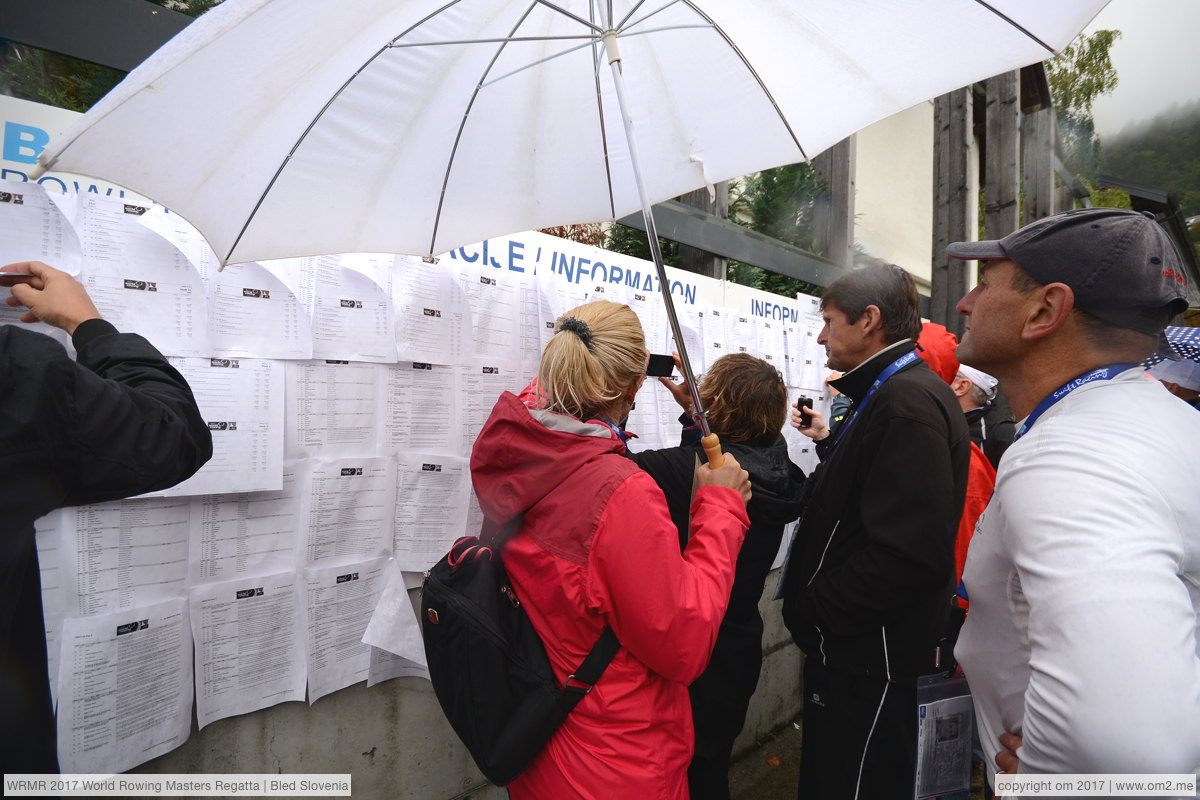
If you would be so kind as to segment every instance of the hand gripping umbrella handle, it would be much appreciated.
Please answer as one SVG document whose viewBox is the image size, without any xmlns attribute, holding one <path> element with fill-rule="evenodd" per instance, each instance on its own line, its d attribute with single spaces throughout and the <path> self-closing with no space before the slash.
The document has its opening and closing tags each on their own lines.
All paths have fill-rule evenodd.
<svg viewBox="0 0 1200 800">
<path fill-rule="evenodd" d="M 701 438 L 701 443 L 711 468 L 716 469 L 723 465 L 724 458 L 717 433 L 710 433 Z"/>
</svg>

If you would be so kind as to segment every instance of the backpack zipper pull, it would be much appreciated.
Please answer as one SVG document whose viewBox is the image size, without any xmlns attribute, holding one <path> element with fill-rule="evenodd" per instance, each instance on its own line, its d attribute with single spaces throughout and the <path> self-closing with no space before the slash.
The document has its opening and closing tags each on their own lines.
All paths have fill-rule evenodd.
<svg viewBox="0 0 1200 800">
<path fill-rule="evenodd" d="M 507 583 L 500 588 L 500 592 L 508 597 L 511 604 L 515 608 L 520 606 L 520 602 L 515 593 Z"/>
</svg>

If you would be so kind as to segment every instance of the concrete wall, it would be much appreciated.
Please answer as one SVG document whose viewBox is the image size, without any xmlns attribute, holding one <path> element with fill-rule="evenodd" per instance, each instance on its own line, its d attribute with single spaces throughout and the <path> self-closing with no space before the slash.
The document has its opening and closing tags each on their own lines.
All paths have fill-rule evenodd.
<svg viewBox="0 0 1200 800">
<path fill-rule="evenodd" d="M 855 185 L 855 241 L 868 255 L 901 266 L 910 272 L 922 287 L 928 287 L 931 275 L 931 232 L 933 228 L 933 102 L 924 102 L 857 132 L 857 143 Z"/>
<path fill-rule="evenodd" d="M 184 746 L 132 771 L 136 773 L 352 773 L 353 796 L 358 800 L 502 800 L 508 792 L 487 783 L 445 720 L 428 681 L 417 678 L 399 678 L 369 688 L 362 683 L 319 699 L 312 707 L 295 701 L 243 716 L 218 721 L 193 734 Z M 779 603 L 770 600 L 780 572 L 770 574 L 760 607 L 765 611 L 764 662 L 759 685 L 737 746 L 739 752 L 754 746 L 758 732 L 769 732 L 799 717 L 800 655 L 783 628 Z"/>
</svg>

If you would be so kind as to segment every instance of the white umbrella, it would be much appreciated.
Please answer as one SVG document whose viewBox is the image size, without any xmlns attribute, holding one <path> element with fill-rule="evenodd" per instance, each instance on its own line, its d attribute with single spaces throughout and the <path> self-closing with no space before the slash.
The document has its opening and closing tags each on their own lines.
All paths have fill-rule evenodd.
<svg viewBox="0 0 1200 800">
<path fill-rule="evenodd" d="M 185 217 L 206 236 L 223 263 L 355 251 L 433 254 L 513 231 L 619 218 L 643 208 L 656 262 L 660 262 L 649 205 L 707 184 L 808 158 L 870 123 L 959 86 L 1049 57 L 1070 42 L 1108 0 L 372 0 L 225 0 L 161 48 L 41 155 L 41 166 L 101 177 L 145 194 Z M 678 348 L 684 349 L 668 294 L 667 306 Z"/>
</svg>

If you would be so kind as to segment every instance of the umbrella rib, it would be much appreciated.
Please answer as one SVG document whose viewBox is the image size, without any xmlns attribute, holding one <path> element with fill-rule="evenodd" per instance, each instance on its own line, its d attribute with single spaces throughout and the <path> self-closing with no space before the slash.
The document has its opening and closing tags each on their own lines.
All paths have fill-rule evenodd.
<svg viewBox="0 0 1200 800">
<path fill-rule="evenodd" d="M 481 87 L 486 87 L 519 73 L 563 56 L 568 55 L 584 48 L 595 45 L 598 40 L 596 37 L 588 37 L 588 41 L 581 44 L 530 63 L 510 72 L 496 77 L 481 84 Z"/>
<path fill-rule="evenodd" d="M 512 26 L 509 37 L 503 40 L 485 69 L 478 82 L 464 111 L 447 164 L 431 234 L 429 249 L 430 254 L 434 253 L 450 176 L 465 127 L 474 104 L 484 84 L 485 80 L 509 41 L 514 41 L 513 36 L 541 0 L 534 0 Z"/>
<path fill-rule="evenodd" d="M 547 0 L 535 0 L 540 4 L 591 29 L 597 33 L 602 33 L 603 31 L 600 27 L 586 20 Z"/>
<path fill-rule="evenodd" d="M 726 43 L 731 50 L 742 62 L 758 84 L 763 93 L 774 109 L 780 121 L 796 146 L 803 160 L 807 161 L 809 158 L 786 117 L 783 113 L 773 95 L 749 61 L 724 30 L 690 0 L 679 0 L 692 9 L 700 18 L 707 21 Z"/>
<path fill-rule="evenodd" d="M 605 112 L 603 104 L 601 87 L 599 75 L 603 51 L 599 47 L 597 42 L 592 43 L 595 67 L 593 71 L 593 76 L 598 117 L 599 129 L 610 207 L 610 217 L 616 219 L 615 204 L 615 194 L 613 185 L 611 161 L 608 147 L 605 120 Z M 594 5 L 589 2 L 589 11 L 594 11 Z M 611 23 L 611 5 L 609 11 L 609 20 Z"/>
<path fill-rule="evenodd" d="M 352 82 L 383 53 L 389 49 L 390 43 L 378 50 L 369 58 L 334 92 L 298 138 L 286 157 L 282 160 L 274 175 L 262 192 L 226 255 L 221 259 L 222 264 L 227 263 L 259 211 L 262 205 L 291 159 L 317 123 Z M 446 4 L 431 12 L 392 40 L 394 42 L 463 0 L 450 0 Z"/>
<path fill-rule="evenodd" d="M 586 47 L 595 45 L 599 40 L 595 37 L 587 37 L 588 41 L 525 65 L 519 68 L 491 79 L 481 84 L 484 88 L 524 71 L 561 57 L 578 51 Z M 672 30 L 696 28 L 712 29 L 712 25 L 704 24 L 690 24 L 686 25 L 663 26 L 630 33 L 625 36 L 629 37 L 637 36 Z M 502 41 L 527 41 L 531 39 L 517 38 Z M 543 39 L 533 39 L 538 41 L 549 40 L 556 37 L 547 37 Z"/>
<path fill-rule="evenodd" d="M 662 6 L 650 12 L 644 16 L 625 25 L 624 23 L 632 16 L 632 12 L 628 15 L 624 21 L 620 29 L 623 33 L 629 28 L 640 24 L 656 15 L 681 2 L 681 0 L 671 0 Z"/>
<path fill-rule="evenodd" d="M 1026 36 L 1044 48 L 1053 55 L 1057 54 L 1056 50 L 1034 34 L 1011 18 L 984 0 L 974 0 L 980 5 L 984 7 L 1000 18 L 1007 22 Z"/>
<path fill-rule="evenodd" d="M 645 0 L 637 0 L 637 2 L 632 6 L 630 10 L 617 26 L 615 26 L 617 30 L 623 30 L 629 20 L 645 2 Z"/>
<path fill-rule="evenodd" d="M 392 49 L 414 47 L 423 47 L 493 43 L 530 42 L 565 40 L 586 40 L 585 44 L 595 39 L 595 35 L 587 34 L 580 35 L 539 36 L 519 37 L 501 37 L 480 39 L 445 41 L 431 41 L 396 43 L 392 43 L 386 46 Z"/>
</svg>

